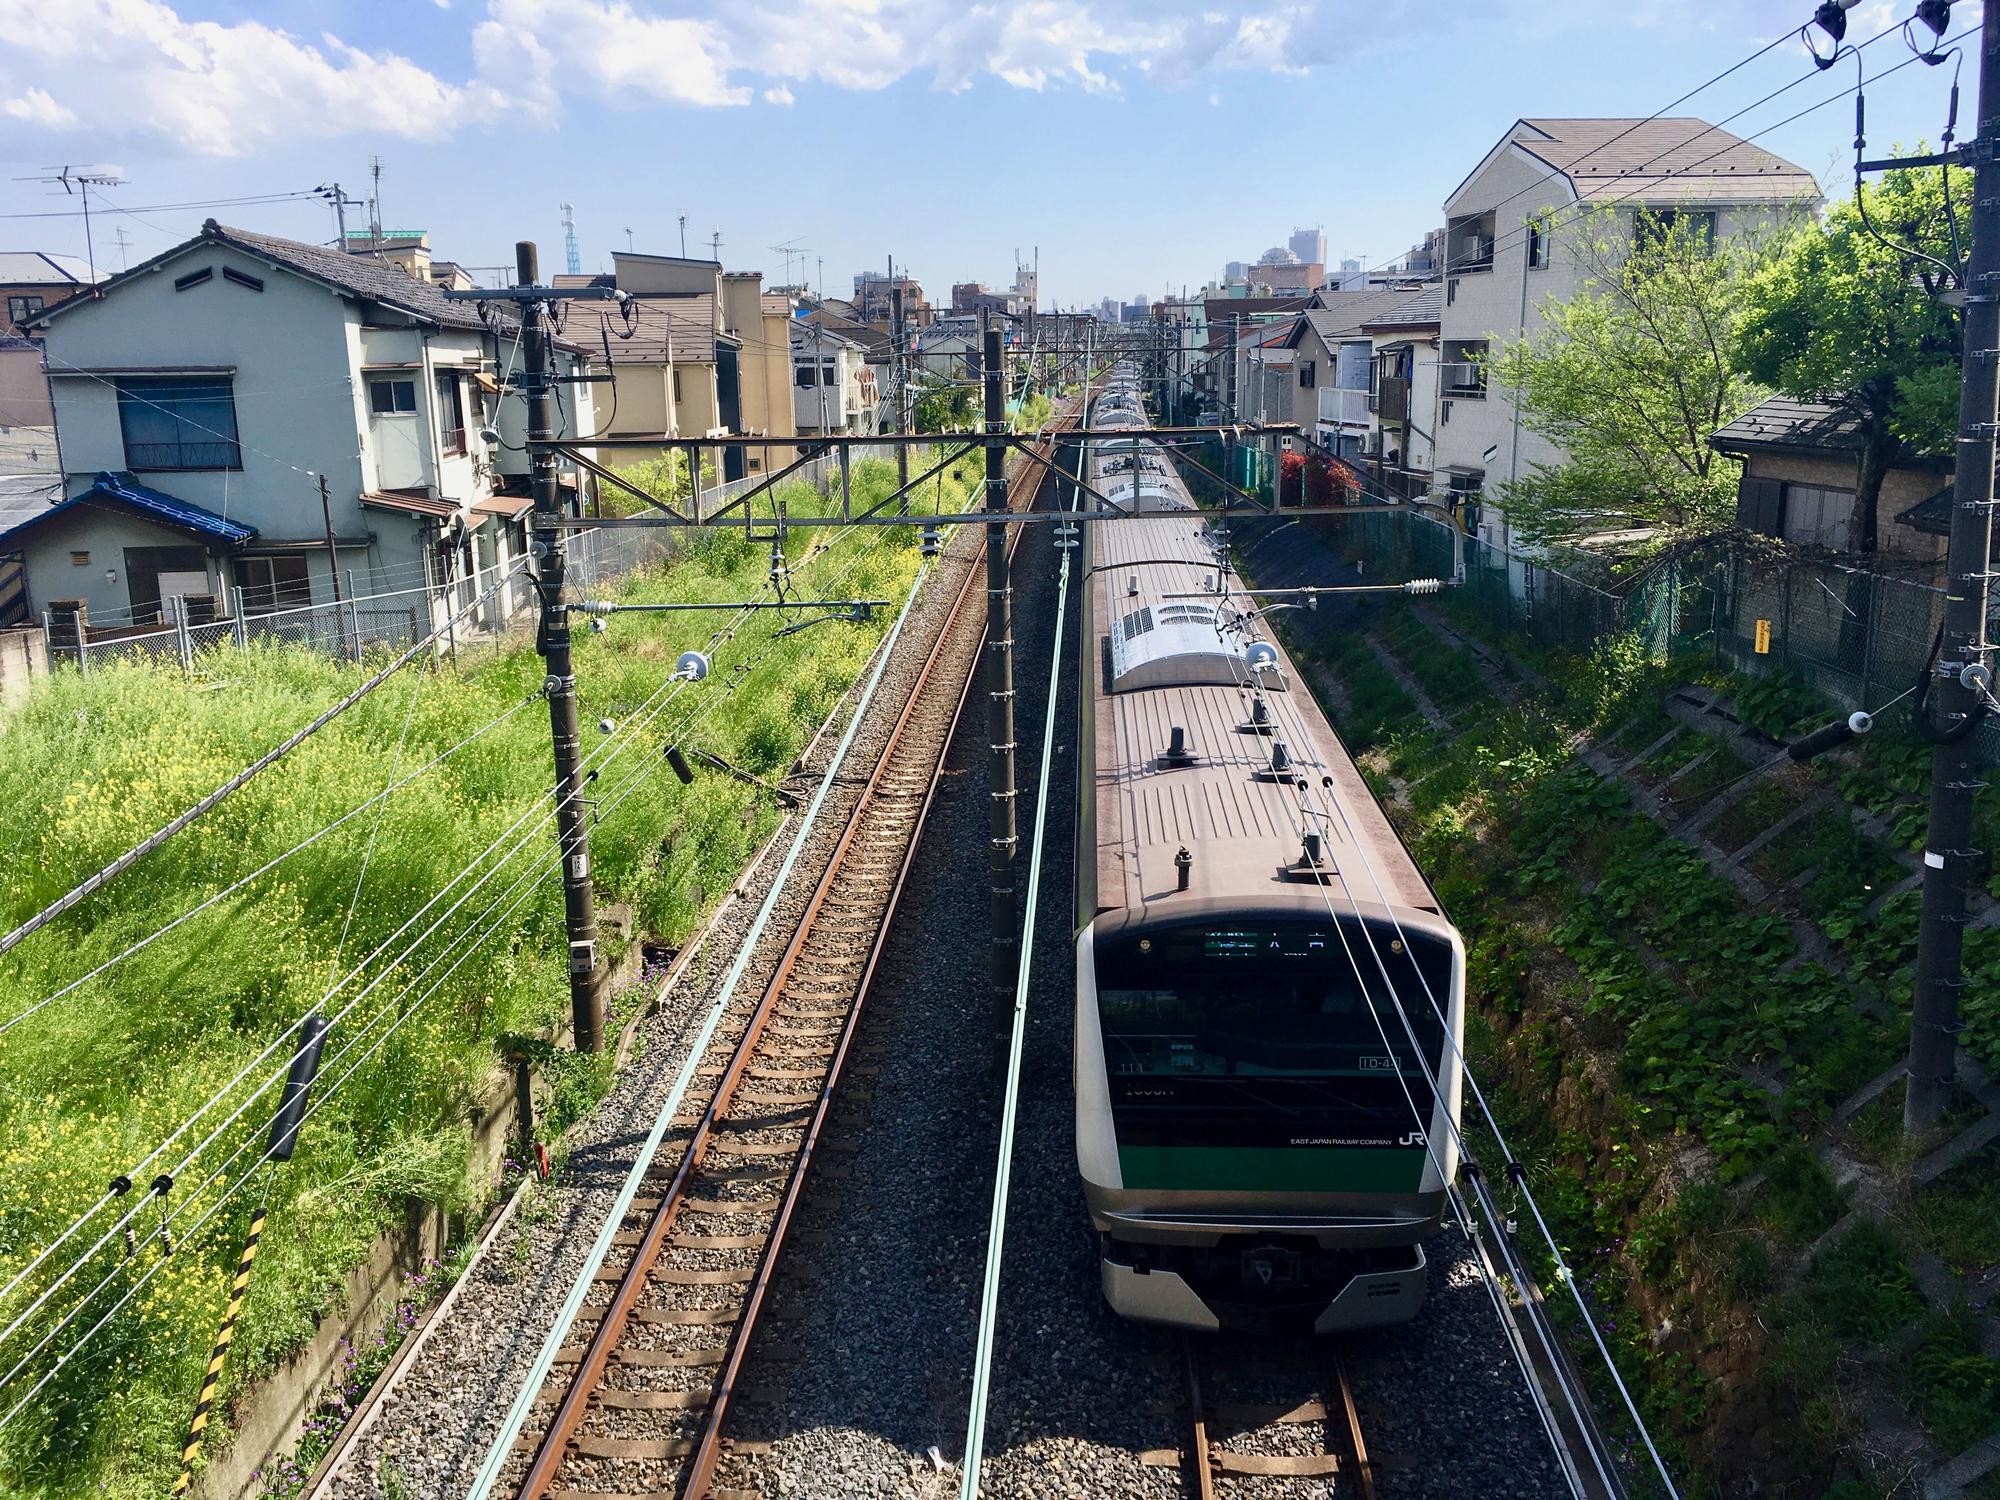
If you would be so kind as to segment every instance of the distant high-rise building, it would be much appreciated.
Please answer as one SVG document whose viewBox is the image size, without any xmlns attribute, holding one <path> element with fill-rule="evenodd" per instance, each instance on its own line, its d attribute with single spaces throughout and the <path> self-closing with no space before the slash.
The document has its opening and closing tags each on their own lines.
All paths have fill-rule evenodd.
<svg viewBox="0 0 2000 1500">
<path fill-rule="evenodd" d="M 1225 267 L 1225 282 L 1242 282 L 1246 280 L 1250 268 L 1248 263 L 1243 261 L 1229 261 Z"/>
<path fill-rule="evenodd" d="M 1288 241 L 1288 247 L 1301 263 L 1326 263 L 1326 238 L 1322 229 L 1315 227 L 1302 229 L 1295 228 Z"/>
<path fill-rule="evenodd" d="M 1033 264 L 1018 264 L 1016 271 L 1012 290 L 1017 295 L 1025 309 L 1035 309 L 1038 305 L 1038 274 Z"/>
</svg>

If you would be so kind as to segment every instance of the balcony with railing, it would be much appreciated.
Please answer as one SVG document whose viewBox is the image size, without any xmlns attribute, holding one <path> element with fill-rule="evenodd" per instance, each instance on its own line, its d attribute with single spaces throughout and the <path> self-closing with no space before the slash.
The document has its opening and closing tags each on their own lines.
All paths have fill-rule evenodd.
<svg viewBox="0 0 2000 1500">
<path fill-rule="evenodd" d="M 1364 388 L 1320 387 L 1317 392 L 1318 420 L 1321 424 L 1365 428 L 1369 423 L 1369 392 Z"/>
<path fill-rule="evenodd" d="M 1378 389 L 1373 408 L 1383 423 L 1400 423 L 1409 420 L 1410 380 L 1406 377 L 1382 376 L 1378 382 Z"/>
<path fill-rule="evenodd" d="M 1496 213 L 1490 210 L 1482 214 L 1457 217 L 1449 222 L 1447 233 L 1447 274 L 1453 276 L 1483 273 L 1492 271 L 1496 236 Z"/>
</svg>

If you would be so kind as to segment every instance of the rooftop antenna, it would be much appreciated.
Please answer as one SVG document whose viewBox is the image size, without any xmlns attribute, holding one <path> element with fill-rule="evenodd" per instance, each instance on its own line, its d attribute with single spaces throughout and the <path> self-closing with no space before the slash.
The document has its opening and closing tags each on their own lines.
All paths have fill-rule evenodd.
<svg viewBox="0 0 2000 1500">
<path fill-rule="evenodd" d="M 114 239 L 119 251 L 121 260 L 121 270 L 129 268 L 129 252 L 130 238 L 121 224 L 114 229 Z"/>
<path fill-rule="evenodd" d="M 99 168 L 79 165 L 65 164 L 58 168 L 45 169 L 47 175 L 19 178 L 15 180 L 60 184 L 68 195 L 81 195 L 86 242 L 86 256 L 94 293 L 98 278 L 94 257 L 94 246 L 90 218 L 89 189 L 95 187 L 122 185 L 125 180 L 115 167 Z"/>
<path fill-rule="evenodd" d="M 795 285 L 792 268 L 795 261 L 801 260 L 805 253 L 802 240 L 796 238 L 790 241 L 767 247 L 771 253 L 782 257 L 785 265 L 785 285 Z"/>
<path fill-rule="evenodd" d="M 718 225 L 711 237 L 711 259 L 719 262 L 719 250 L 722 239 Z"/>
<path fill-rule="evenodd" d="M 561 210 L 564 235 L 565 266 L 567 274 L 576 275 L 581 273 L 580 253 L 576 234 L 573 204 L 563 201 L 559 206 Z"/>
<path fill-rule="evenodd" d="M 678 216 L 680 240 L 680 254 L 682 258 L 686 259 L 686 233 L 687 215 L 683 213 Z"/>
<path fill-rule="evenodd" d="M 382 172 L 382 158 L 378 155 L 370 155 L 371 191 L 369 202 L 371 249 L 379 249 L 382 238 L 382 218 L 380 208 L 380 180 Z"/>
</svg>

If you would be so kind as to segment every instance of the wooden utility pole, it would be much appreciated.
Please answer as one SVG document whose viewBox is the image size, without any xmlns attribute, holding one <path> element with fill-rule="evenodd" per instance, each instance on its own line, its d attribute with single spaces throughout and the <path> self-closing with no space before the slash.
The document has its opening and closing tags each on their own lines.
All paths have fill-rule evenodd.
<svg viewBox="0 0 2000 1500">
<path fill-rule="evenodd" d="M 1973 846 L 1974 794 L 1982 784 L 1973 733 L 1991 704 L 1992 680 L 1986 622 L 1995 479 L 1996 377 L 2000 377 L 2000 166 L 1989 109 L 2000 110 L 2000 3 L 1983 9 L 1976 134 L 1965 150 L 1974 167 L 1972 230 L 1964 301 L 1960 408 L 1942 640 L 1932 679 L 1934 707 L 1918 706 L 1920 728 L 1934 744 L 1928 830 L 1923 858 L 1922 910 L 1907 1069 L 1905 1133 L 1916 1134 L 1936 1126 L 1950 1098 L 1956 1064 L 1967 892 L 1981 855 Z"/>
<path fill-rule="evenodd" d="M 337 605 L 342 602 L 342 595 L 335 532 L 330 510 L 330 499 L 328 482 L 325 475 L 317 475 L 319 495 L 322 505 L 324 533 L 329 559 L 333 601 Z"/>
<path fill-rule="evenodd" d="M 988 615 L 986 632 L 989 753 L 989 864 L 990 1002 L 996 1062 L 1004 1068 L 1010 1045 L 1018 953 L 1014 859 L 1017 851 L 1014 692 L 1012 661 L 1011 590 L 1005 525 L 986 526 Z M 1002 332 L 982 313 L 986 483 L 985 510 L 1003 514 L 1008 508 L 1004 436 L 1008 431 Z"/>
</svg>

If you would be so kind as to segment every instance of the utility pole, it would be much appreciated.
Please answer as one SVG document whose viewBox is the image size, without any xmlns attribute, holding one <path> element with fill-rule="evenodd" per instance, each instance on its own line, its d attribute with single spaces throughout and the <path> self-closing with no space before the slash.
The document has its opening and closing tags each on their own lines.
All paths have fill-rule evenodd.
<svg viewBox="0 0 2000 1500">
<path fill-rule="evenodd" d="M 908 372 L 904 351 L 904 301 L 902 289 L 895 283 L 892 259 L 890 265 L 890 313 L 892 349 L 892 378 L 896 392 L 898 434 L 907 435 L 911 430 Z M 908 486 L 909 454 L 907 445 L 897 445 L 898 487 L 903 488 Z M 907 498 L 902 506 L 907 511 Z"/>
<path fill-rule="evenodd" d="M 330 510 L 330 499 L 328 481 L 323 473 L 317 476 L 319 495 L 322 507 L 325 540 L 328 552 L 333 601 L 338 606 L 342 601 L 342 595 L 335 532 Z"/>
<path fill-rule="evenodd" d="M 997 1063 L 1003 1066 L 1010 1045 L 1018 947 L 1014 864 L 1017 850 L 1014 703 L 1010 578 L 1004 525 L 989 524 L 986 528 L 987 596 L 987 680 L 989 703 L 989 846 L 990 1010 Z M 1008 508 L 1004 436 L 1007 432 L 1006 391 L 1001 332 L 982 311 L 986 483 L 985 510 L 1003 514 Z"/>
<path fill-rule="evenodd" d="M 555 526 L 562 510 L 556 453 L 545 447 L 530 448 L 534 535 L 540 562 L 535 581 L 541 608 L 538 642 L 546 667 L 544 687 L 549 706 L 553 747 L 559 848 L 561 853 L 575 1050 L 595 1053 L 604 1047 L 603 1016 L 586 809 L 580 772 L 580 737 L 569 619 L 564 599 L 567 533 Z M 542 301 L 520 302 L 529 438 L 544 441 L 556 437 L 551 421 L 553 354 Z M 539 284 L 536 244 L 525 240 L 516 244 L 516 284 L 527 288 Z"/>
<path fill-rule="evenodd" d="M 1972 847 L 1974 795 L 1981 782 L 1973 734 L 1992 688 L 1986 621 L 1995 478 L 1996 377 L 2000 372 L 2000 180 L 1989 111 L 2000 110 L 2000 5 L 1987 4 L 1982 20 L 1976 136 L 1966 147 L 1974 166 L 1972 228 L 1962 325 L 1961 395 L 1942 640 L 1932 681 L 1937 709 L 1928 728 L 1934 743 L 1928 829 L 1924 858 L 1920 933 L 1907 1068 L 1905 1132 L 1913 1136 L 1936 1126 L 1952 1093 L 1958 1036 L 1967 889 L 1981 855 Z"/>
</svg>

